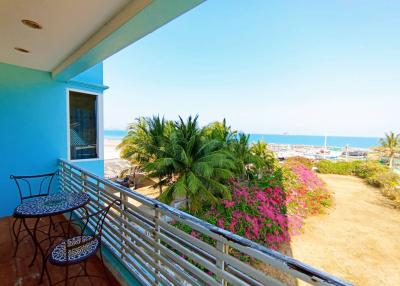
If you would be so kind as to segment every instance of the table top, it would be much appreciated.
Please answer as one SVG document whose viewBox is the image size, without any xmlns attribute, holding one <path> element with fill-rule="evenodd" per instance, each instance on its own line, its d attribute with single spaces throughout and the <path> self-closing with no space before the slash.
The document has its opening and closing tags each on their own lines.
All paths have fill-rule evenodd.
<svg viewBox="0 0 400 286">
<path fill-rule="evenodd" d="M 60 192 L 43 197 L 39 197 L 28 200 L 17 206 L 13 214 L 18 217 L 42 217 L 60 214 L 68 212 L 82 207 L 88 203 L 90 199 L 89 195 L 85 193 L 64 193 Z"/>
</svg>

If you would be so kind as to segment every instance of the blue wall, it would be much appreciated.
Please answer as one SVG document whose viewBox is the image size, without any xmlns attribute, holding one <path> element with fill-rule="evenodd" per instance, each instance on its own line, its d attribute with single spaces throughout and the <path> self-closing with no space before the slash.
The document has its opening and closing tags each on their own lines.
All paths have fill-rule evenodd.
<svg viewBox="0 0 400 286">
<path fill-rule="evenodd" d="M 55 170 L 57 166 L 57 159 L 62 158 L 66 159 L 68 150 L 67 141 L 67 112 L 66 87 L 76 87 L 90 91 L 102 92 L 102 64 L 96 66 L 74 79 L 72 83 L 59 82 L 52 79 L 50 73 L 0 63 L 0 217 L 12 214 L 13 209 L 19 202 L 16 186 L 9 178 L 10 174 L 19 175 L 25 175 L 43 173 Z M 76 163 L 80 166 L 102 177 L 104 173 L 104 163 L 101 159 Z"/>
<path fill-rule="evenodd" d="M 79 82 L 95 84 L 102 85 L 103 83 L 103 65 L 104 64 L 100 63 L 80 74 L 71 79 L 73 81 L 79 81 Z"/>
</svg>

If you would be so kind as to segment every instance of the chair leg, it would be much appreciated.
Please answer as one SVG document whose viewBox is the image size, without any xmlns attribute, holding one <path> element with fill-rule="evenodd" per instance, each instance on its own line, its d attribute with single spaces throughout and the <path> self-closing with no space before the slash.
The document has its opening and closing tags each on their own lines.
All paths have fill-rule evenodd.
<svg viewBox="0 0 400 286">
<path fill-rule="evenodd" d="M 21 219 L 17 218 L 15 218 L 13 224 L 12 228 L 15 241 L 16 245 L 15 246 L 13 257 L 16 257 L 19 246 L 19 236 L 21 231 L 22 221 Z M 15 230 L 15 226 L 17 225 L 17 221 L 19 222 L 18 231 Z"/>
<path fill-rule="evenodd" d="M 57 228 L 56 225 L 53 220 L 51 215 L 50 217 L 50 224 L 54 231 L 55 230 L 56 232 Z"/>
<path fill-rule="evenodd" d="M 51 278 L 49 273 L 47 267 L 48 256 L 43 259 L 41 273 L 40 277 L 39 284 L 43 283 L 43 277 L 45 272 L 47 277 L 48 278 L 49 284 L 51 286 L 52 284 Z"/>
<path fill-rule="evenodd" d="M 28 267 L 32 267 L 37 256 L 38 251 L 38 247 L 40 247 L 40 245 L 37 239 L 37 227 L 40 220 L 41 219 L 37 218 L 33 228 L 32 233 L 29 234 L 31 235 L 34 245 L 34 255 L 31 262 L 28 266 Z M 23 218 L 24 225 L 27 229 L 26 221 Z M 26 230 L 29 232 L 30 232 L 28 229 Z"/>
</svg>

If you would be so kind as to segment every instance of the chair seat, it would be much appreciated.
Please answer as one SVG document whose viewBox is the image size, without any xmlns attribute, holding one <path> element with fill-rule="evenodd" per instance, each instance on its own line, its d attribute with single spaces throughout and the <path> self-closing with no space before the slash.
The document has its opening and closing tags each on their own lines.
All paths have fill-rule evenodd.
<svg viewBox="0 0 400 286">
<path fill-rule="evenodd" d="M 63 265 L 68 264 L 72 264 L 80 262 L 95 254 L 99 246 L 99 240 L 90 236 L 77 236 L 66 240 L 64 240 L 55 246 L 52 250 L 50 255 L 49 260 L 52 264 Z M 66 248 L 67 244 L 69 248 L 68 255 L 68 261 L 67 258 L 67 253 Z"/>
</svg>

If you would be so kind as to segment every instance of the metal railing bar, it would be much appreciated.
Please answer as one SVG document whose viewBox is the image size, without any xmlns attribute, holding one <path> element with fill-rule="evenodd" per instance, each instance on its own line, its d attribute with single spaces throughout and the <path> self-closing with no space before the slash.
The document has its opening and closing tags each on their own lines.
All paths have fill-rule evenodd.
<svg viewBox="0 0 400 286">
<path fill-rule="evenodd" d="M 171 218 L 181 222 L 219 242 L 228 247 L 236 249 L 241 252 L 268 264 L 281 271 L 290 275 L 315 285 L 324 285 L 347 286 L 351 284 L 294 259 L 225 230 L 194 217 L 184 212 L 164 204 L 156 200 L 146 197 L 127 188 L 121 186 L 113 182 L 105 180 L 79 167 L 75 166 L 64 160 L 60 160 L 61 180 L 61 187 L 69 191 L 80 192 L 83 188 L 91 193 L 94 197 L 107 196 L 115 196 L 114 192 L 123 194 L 128 198 L 125 203 L 128 208 L 124 215 L 137 217 L 137 220 L 146 221 L 150 230 L 154 231 L 155 225 L 150 221 L 154 220 L 154 216 L 145 212 L 132 204 L 128 200 L 134 200 L 151 209 L 160 211 L 163 216 Z M 162 219 L 157 221 L 161 227 L 164 224 L 158 231 L 156 238 L 168 240 L 173 243 L 176 238 L 185 243 L 177 244 L 177 248 L 188 250 L 190 243 L 195 244 L 189 247 L 196 247 L 203 251 L 197 244 L 189 241 L 188 237 L 180 232 L 175 238 L 168 237 L 173 229 L 166 227 Z M 161 255 L 163 253 L 184 269 L 210 285 L 214 285 L 215 280 L 209 277 L 205 278 L 204 274 L 200 270 L 195 268 L 192 264 L 188 265 L 181 261 L 175 261 L 177 255 L 171 251 L 166 251 L 164 245 L 156 245 L 160 250 Z M 231 270 L 240 266 L 241 262 L 228 254 L 221 255 L 218 251 L 211 251 L 219 260 L 228 263 L 226 267 L 230 266 L 228 260 L 232 265 Z M 253 272 L 250 265 L 240 268 L 242 275 L 253 277 L 258 277 L 258 272 Z M 233 275 L 218 267 L 215 271 L 220 273 L 225 278 L 229 279 Z M 201 257 L 207 265 L 211 268 L 211 263 L 197 253 L 196 258 Z M 239 279 L 233 283 L 249 283 Z M 128 220 L 126 224 L 132 224 Z M 101 184 L 105 188 L 100 188 Z M 167 258 L 163 256 L 163 261 Z"/>
</svg>

